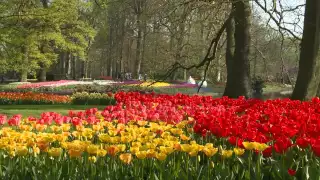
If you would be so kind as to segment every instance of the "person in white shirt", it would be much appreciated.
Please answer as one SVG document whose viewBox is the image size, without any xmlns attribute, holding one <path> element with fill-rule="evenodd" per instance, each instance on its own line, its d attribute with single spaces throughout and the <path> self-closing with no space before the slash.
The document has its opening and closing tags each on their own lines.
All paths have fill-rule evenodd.
<svg viewBox="0 0 320 180">
<path fill-rule="evenodd" d="M 187 83 L 192 84 L 196 84 L 195 80 L 194 80 L 190 75 L 187 81 Z"/>
</svg>

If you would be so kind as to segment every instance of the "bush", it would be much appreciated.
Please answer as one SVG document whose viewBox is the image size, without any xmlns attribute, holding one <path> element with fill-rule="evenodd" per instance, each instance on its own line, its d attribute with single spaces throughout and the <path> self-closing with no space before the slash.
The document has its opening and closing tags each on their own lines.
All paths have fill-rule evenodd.
<svg viewBox="0 0 320 180">
<path fill-rule="evenodd" d="M 110 94 L 97 93 L 96 93 L 81 92 L 75 93 L 71 96 L 72 102 L 72 104 L 79 105 L 114 105 L 116 102 L 112 94 L 108 93 Z"/>
</svg>

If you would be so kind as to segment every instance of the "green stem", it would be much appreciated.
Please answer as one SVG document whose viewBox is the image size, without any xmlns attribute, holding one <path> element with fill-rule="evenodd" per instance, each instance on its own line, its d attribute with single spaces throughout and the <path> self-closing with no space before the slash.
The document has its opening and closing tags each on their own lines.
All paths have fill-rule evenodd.
<svg viewBox="0 0 320 180">
<path fill-rule="evenodd" d="M 250 150 L 249 155 L 248 161 L 249 159 L 248 163 L 249 169 L 248 167 L 249 173 L 249 177 L 251 180 L 251 168 L 252 154 L 252 150 Z"/>
<path fill-rule="evenodd" d="M 258 155 L 257 170 L 257 179 L 260 180 L 261 178 L 261 153 L 260 151 Z"/>
</svg>

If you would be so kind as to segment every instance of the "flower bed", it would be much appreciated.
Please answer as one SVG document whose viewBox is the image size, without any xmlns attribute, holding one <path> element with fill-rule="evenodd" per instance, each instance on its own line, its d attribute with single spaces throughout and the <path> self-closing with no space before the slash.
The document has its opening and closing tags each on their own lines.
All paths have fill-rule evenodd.
<svg viewBox="0 0 320 180">
<path fill-rule="evenodd" d="M 1 105 L 14 104 L 68 104 L 72 101 L 71 100 L 68 96 L 55 95 L 51 94 L 37 93 L 28 92 L 24 93 L 16 93 L 4 92 L 0 92 L 0 103 Z"/>
<path fill-rule="evenodd" d="M 113 106 L 107 106 L 101 113 L 95 109 L 91 109 L 81 112 L 70 111 L 69 116 L 63 116 L 56 113 L 44 113 L 39 119 L 30 117 L 25 119 L 18 115 L 8 119 L 4 116 L 0 116 L 0 124 L 5 124 L 0 133 L 0 146 L 1 152 L 0 163 L 9 166 L 15 162 L 15 170 L 8 168 L 1 168 L 0 176 L 24 177 L 31 176 L 40 179 L 57 176 L 80 179 L 93 178 L 128 179 L 132 178 L 159 179 L 212 179 L 317 179 L 320 174 L 319 168 L 320 144 L 320 110 L 320 100 L 316 98 L 308 102 L 292 101 L 287 99 L 262 101 L 253 99 L 247 100 L 243 98 L 235 99 L 222 98 L 216 99 L 203 96 L 171 95 L 128 93 L 120 92 L 115 95 L 117 104 Z M 36 173 L 31 169 L 37 169 Z"/>
<path fill-rule="evenodd" d="M 49 81 L 36 83 L 22 84 L 17 86 L 18 89 L 30 89 L 44 87 L 56 87 L 72 85 L 87 84 L 92 84 L 92 82 L 79 81 L 69 80 L 61 80 L 59 81 Z"/>
<path fill-rule="evenodd" d="M 71 96 L 63 95 L 58 95 L 46 93 L 38 93 L 28 92 L 24 93 L 10 92 L 0 92 L 0 105 L 21 104 L 19 105 L 25 104 L 23 105 L 34 104 L 63 104 L 86 105 L 111 105 L 115 104 L 115 100 L 112 93 L 86 93 L 88 92 L 78 93 L 72 94 Z"/>
</svg>

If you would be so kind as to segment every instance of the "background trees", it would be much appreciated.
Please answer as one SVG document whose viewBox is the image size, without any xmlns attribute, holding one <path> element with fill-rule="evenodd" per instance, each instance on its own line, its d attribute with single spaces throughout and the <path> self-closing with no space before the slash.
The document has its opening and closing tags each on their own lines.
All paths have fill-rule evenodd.
<svg viewBox="0 0 320 180">
<path fill-rule="evenodd" d="M 212 83 L 226 83 L 225 95 L 236 97 L 240 95 L 250 96 L 251 86 L 251 79 L 259 76 L 269 81 L 294 84 L 298 73 L 298 62 L 300 58 L 300 66 L 298 82 L 293 97 L 299 99 L 314 97 L 318 84 L 317 75 L 317 45 L 316 36 L 318 29 L 311 22 L 316 21 L 318 14 L 311 12 L 318 9 L 318 4 L 310 5 L 315 9 L 307 8 L 306 14 L 305 33 L 302 38 L 304 9 L 305 3 L 309 4 L 314 2 L 301 0 L 296 2 L 263 0 L 243 1 L 203 0 L 199 1 L 191 0 L 74 0 L 67 1 L 61 0 L 5 0 L 0 2 L 0 72 L 18 72 L 21 81 L 25 81 L 32 74 L 42 81 L 46 79 L 46 75 L 51 79 L 92 77 L 107 76 L 118 78 L 122 72 L 132 72 L 136 78 L 138 74 L 145 73 L 154 78 L 163 78 L 164 73 L 168 79 L 186 80 L 189 75 L 201 79 L 205 74 L 207 80 Z M 227 27 L 223 27 L 231 12 L 235 14 Z M 306 85 L 300 82 L 316 82 L 312 85 Z M 313 76 L 307 77 L 306 72 L 313 72 Z M 216 35 L 221 31 L 223 32 L 218 39 Z M 301 38 L 301 53 L 299 57 Z M 312 47 L 305 48 L 306 44 Z"/>
<path fill-rule="evenodd" d="M 0 21 L 1 33 L 0 38 L 1 46 L 2 62 L 6 64 L 6 68 L 2 70 L 13 70 L 20 73 L 20 77 L 21 81 L 26 81 L 29 73 L 33 74 L 40 69 L 41 73 L 40 80 L 45 80 L 45 71 L 58 61 L 58 56 L 62 53 L 66 53 L 70 56 L 80 58 L 84 58 L 86 49 L 89 41 L 94 37 L 94 29 L 88 24 L 87 20 L 81 17 L 82 12 L 88 11 L 87 7 L 87 3 L 79 0 L 73 0 L 67 1 L 61 0 L 47 1 L 29 0 L 23 1 L 15 0 L 11 1 L 3 1 L 0 5 L 2 10 Z"/>
</svg>

